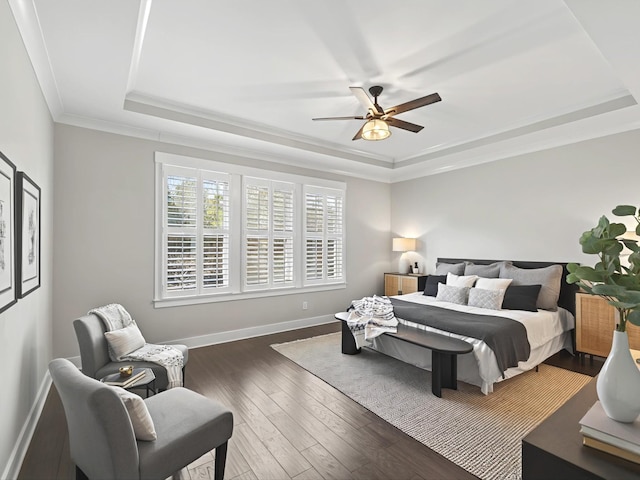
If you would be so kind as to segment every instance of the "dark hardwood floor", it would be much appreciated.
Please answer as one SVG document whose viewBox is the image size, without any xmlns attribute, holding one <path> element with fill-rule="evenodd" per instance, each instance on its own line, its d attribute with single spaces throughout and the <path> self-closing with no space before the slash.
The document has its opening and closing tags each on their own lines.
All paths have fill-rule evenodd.
<svg viewBox="0 0 640 480">
<path fill-rule="evenodd" d="M 234 411 L 234 432 L 229 444 L 227 465 L 225 478 L 229 480 L 272 479 L 278 480 L 351 479 L 426 479 L 471 479 L 475 477 L 400 431 L 272 349 L 268 345 L 339 331 L 341 326 L 336 323 L 190 350 L 186 378 L 186 387 L 228 405 Z M 69 448 L 65 417 L 58 395 L 52 387 L 20 472 L 18 479 L 73 479 L 74 467 L 69 458 Z M 592 375 L 598 372 L 602 362 L 597 360 L 580 362 L 578 358 L 563 352 L 549 359 L 547 363 Z M 212 456 L 206 456 L 179 473 L 181 479 L 212 478 Z"/>
</svg>

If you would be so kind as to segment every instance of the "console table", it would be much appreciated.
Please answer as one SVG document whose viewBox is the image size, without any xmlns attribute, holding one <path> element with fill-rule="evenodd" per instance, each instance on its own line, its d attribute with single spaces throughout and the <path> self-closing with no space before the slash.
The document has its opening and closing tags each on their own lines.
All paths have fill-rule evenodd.
<svg viewBox="0 0 640 480">
<path fill-rule="evenodd" d="M 608 479 L 623 480 L 640 478 L 640 465 L 582 445 L 582 435 L 579 431 L 579 421 L 597 399 L 596 388 L 595 378 L 572 398 L 525 437 L 522 441 L 522 480 L 545 479 L 561 479 L 565 480 L 576 479 L 584 480 L 593 479 Z"/>
</svg>

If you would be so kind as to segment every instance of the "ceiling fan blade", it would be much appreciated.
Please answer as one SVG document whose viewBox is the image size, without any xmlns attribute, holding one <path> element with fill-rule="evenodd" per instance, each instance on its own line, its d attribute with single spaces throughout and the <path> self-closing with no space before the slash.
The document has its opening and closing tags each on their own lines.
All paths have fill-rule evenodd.
<svg viewBox="0 0 640 480">
<path fill-rule="evenodd" d="M 386 110 L 385 115 L 391 116 L 421 107 L 434 103 L 441 101 L 441 98 L 438 93 L 434 93 L 420 98 L 390 108 Z"/>
<path fill-rule="evenodd" d="M 360 87 L 349 87 L 352 92 L 361 103 L 368 110 L 370 110 L 379 115 L 383 115 L 385 111 L 383 111 L 372 102 L 370 98 L 365 91 L 365 90 Z"/>
<path fill-rule="evenodd" d="M 362 135 L 364 127 L 366 124 L 367 123 L 363 124 L 361 128 L 360 128 L 356 134 L 352 139 L 354 141 L 362 138 Z"/>
<path fill-rule="evenodd" d="M 315 121 L 336 120 L 351 120 L 355 119 L 359 120 L 363 120 L 366 118 L 362 116 L 346 116 L 344 117 L 327 117 L 317 118 L 313 118 L 311 119 Z"/>
<path fill-rule="evenodd" d="M 416 133 L 422 130 L 424 127 L 419 125 L 404 121 L 398 119 L 394 117 L 388 117 L 385 121 L 391 126 L 410 131 Z"/>
</svg>

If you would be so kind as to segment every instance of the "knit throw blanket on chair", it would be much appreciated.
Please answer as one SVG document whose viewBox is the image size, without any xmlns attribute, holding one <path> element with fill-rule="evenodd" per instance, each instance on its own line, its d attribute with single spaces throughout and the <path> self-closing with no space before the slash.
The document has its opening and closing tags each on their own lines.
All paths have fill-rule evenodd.
<svg viewBox="0 0 640 480">
<path fill-rule="evenodd" d="M 182 352 L 174 347 L 167 345 L 162 345 L 150 344 L 145 342 L 144 346 L 116 359 L 110 347 L 109 354 L 112 361 L 143 361 L 155 363 L 164 366 L 167 372 L 168 384 L 168 389 L 183 385 L 182 370 L 184 363 Z M 104 323 L 108 331 L 120 330 L 131 325 L 135 325 L 135 321 L 122 305 L 118 304 L 110 304 L 105 306 L 99 307 L 91 310 L 87 313 L 97 315 Z"/>
</svg>

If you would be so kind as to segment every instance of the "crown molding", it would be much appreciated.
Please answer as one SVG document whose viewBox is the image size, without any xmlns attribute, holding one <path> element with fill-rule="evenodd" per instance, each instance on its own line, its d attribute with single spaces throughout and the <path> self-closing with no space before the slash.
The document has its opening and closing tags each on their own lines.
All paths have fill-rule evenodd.
<svg viewBox="0 0 640 480">
<path fill-rule="evenodd" d="M 32 0 L 8 0 L 9 5 L 21 36 L 51 115 L 55 122 L 61 116 L 64 110 L 62 101 L 52 68 L 48 52 L 43 38 L 36 8 Z"/>
</svg>

